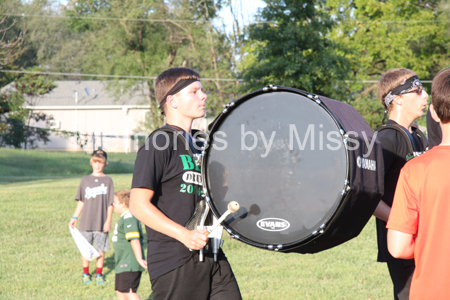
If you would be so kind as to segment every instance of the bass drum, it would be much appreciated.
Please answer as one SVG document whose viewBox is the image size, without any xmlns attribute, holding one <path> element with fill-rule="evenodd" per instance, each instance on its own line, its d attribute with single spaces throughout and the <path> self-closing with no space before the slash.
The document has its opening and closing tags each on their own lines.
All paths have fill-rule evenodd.
<svg viewBox="0 0 450 300">
<path fill-rule="evenodd" d="M 353 107 L 338 101 L 290 88 L 270 86 L 247 95 L 228 105 L 211 125 L 202 160 L 202 173 L 206 198 L 214 214 L 218 217 L 225 213 L 229 202 L 236 201 L 241 205 L 239 211 L 228 216 L 222 224 L 231 236 L 243 242 L 256 247 L 283 252 L 315 253 L 338 245 L 358 235 L 370 218 L 382 195 L 383 181 L 383 164 L 380 146 L 369 126 Z"/>
</svg>

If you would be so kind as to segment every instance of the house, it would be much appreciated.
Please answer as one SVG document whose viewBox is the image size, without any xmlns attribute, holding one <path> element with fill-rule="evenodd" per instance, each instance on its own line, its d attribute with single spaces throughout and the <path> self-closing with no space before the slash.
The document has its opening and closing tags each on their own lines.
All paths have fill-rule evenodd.
<svg viewBox="0 0 450 300">
<path fill-rule="evenodd" d="M 51 92 L 33 100 L 33 105 L 29 105 L 32 100 L 28 96 L 26 108 L 31 109 L 35 112 L 42 112 L 53 117 L 51 128 L 57 131 L 79 132 L 79 136 L 82 144 L 86 143 L 82 148 L 76 137 L 52 134 L 48 143 L 38 145 L 38 149 L 69 151 L 91 151 L 100 147 L 109 152 L 135 152 L 139 149 L 137 136 L 148 136 L 149 132 L 145 131 L 143 125 L 150 109 L 149 100 L 149 91 L 147 81 L 134 86 L 132 93 L 121 90 L 119 96 L 107 87 L 108 82 L 102 81 L 88 80 L 90 81 L 55 81 L 56 87 Z M 205 130 L 206 126 L 206 119 L 201 118 L 194 121 L 193 128 Z M 29 125 L 39 127 L 46 127 L 43 121 Z M 15 85 L 11 84 L 2 89 L 3 93 Z"/>
</svg>

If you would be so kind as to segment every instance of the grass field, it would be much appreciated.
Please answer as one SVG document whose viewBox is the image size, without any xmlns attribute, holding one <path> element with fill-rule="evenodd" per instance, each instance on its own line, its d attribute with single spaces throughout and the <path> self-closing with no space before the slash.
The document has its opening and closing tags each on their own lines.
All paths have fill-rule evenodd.
<svg viewBox="0 0 450 300">
<path fill-rule="evenodd" d="M 26 151 L 0 150 L 0 295 L 0 299 L 115 299 L 114 284 L 114 250 L 107 251 L 104 273 L 108 282 L 103 286 L 90 285 L 85 287 L 81 281 L 81 258 L 68 229 L 68 224 L 76 204 L 73 200 L 80 180 L 85 171 L 84 167 L 88 162 L 89 156 L 83 154 L 41 153 Z M 360 236 L 345 244 L 314 255 L 286 254 L 272 252 L 256 249 L 234 240 L 225 239 L 224 250 L 233 268 L 244 299 L 392 299 L 391 285 L 386 265 L 375 262 L 376 256 L 376 242 L 373 218 L 363 231 Z M 134 157 L 124 155 L 115 157 L 107 155 L 111 164 L 104 171 L 113 178 L 116 190 L 130 187 L 132 174 L 113 174 L 112 167 L 115 159 L 126 167 L 133 164 Z M 148 273 L 144 273 L 138 293 L 142 299 L 152 299 Z M 36 176 L 30 176 L 26 171 L 29 161 L 40 166 Z M 53 168 L 54 164 L 77 170 L 68 172 Z M 47 174 L 47 164 L 41 163 L 40 158 L 52 163 Z M 16 153 L 21 158 L 16 160 L 16 164 L 3 164 L 15 160 Z M 113 225 L 117 222 L 118 216 L 114 214 Z M 14 169 L 16 176 L 9 174 Z M 93 262 L 90 270 L 94 272 Z"/>
<path fill-rule="evenodd" d="M 89 164 L 91 153 L 69 152 L 47 152 L 31 150 L 26 151 L 13 149 L 0 148 L 0 183 L 10 182 L 25 181 L 47 178 L 77 177 L 90 174 L 93 170 Z M 109 174 L 119 174 L 132 173 L 133 171 L 136 154 L 114 153 L 108 153 L 108 165 L 104 171 Z"/>
</svg>

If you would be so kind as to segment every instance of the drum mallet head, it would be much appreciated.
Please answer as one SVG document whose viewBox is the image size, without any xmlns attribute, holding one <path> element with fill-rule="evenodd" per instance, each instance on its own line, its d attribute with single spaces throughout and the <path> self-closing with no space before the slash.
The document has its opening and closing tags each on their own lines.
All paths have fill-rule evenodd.
<svg viewBox="0 0 450 300">
<path fill-rule="evenodd" d="M 235 213 L 239 210 L 240 206 L 238 202 L 234 201 L 231 201 L 227 206 L 228 211 L 231 213 Z"/>
<path fill-rule="evenodd" d="M 217 221 L 214 226 L 209 229 L 210 230 L 205 233 L 206 237 L 207 235 L 208 237 L 209 233 L 216 229 L 227 216 L 231 213 L 235 213 L 239 210 L 240 206 L 237 201 L 230 201 L 227 206 L 227 210 Z"/>
</svg>

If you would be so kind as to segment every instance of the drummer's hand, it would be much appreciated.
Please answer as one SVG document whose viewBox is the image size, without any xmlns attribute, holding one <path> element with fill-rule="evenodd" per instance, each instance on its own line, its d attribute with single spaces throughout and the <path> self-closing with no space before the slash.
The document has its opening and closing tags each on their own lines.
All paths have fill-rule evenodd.
<svg viewBox="0 0 450 300">
<path fill-rule="evenodd" d="M 184 233 L 182 243 L 188 248 L 194 250 L 199 250 L 201 249 L 207 244 L 208 238 L 205 234 L 206 230 L 186 230 L 185 235 Z"/>
</svg>

